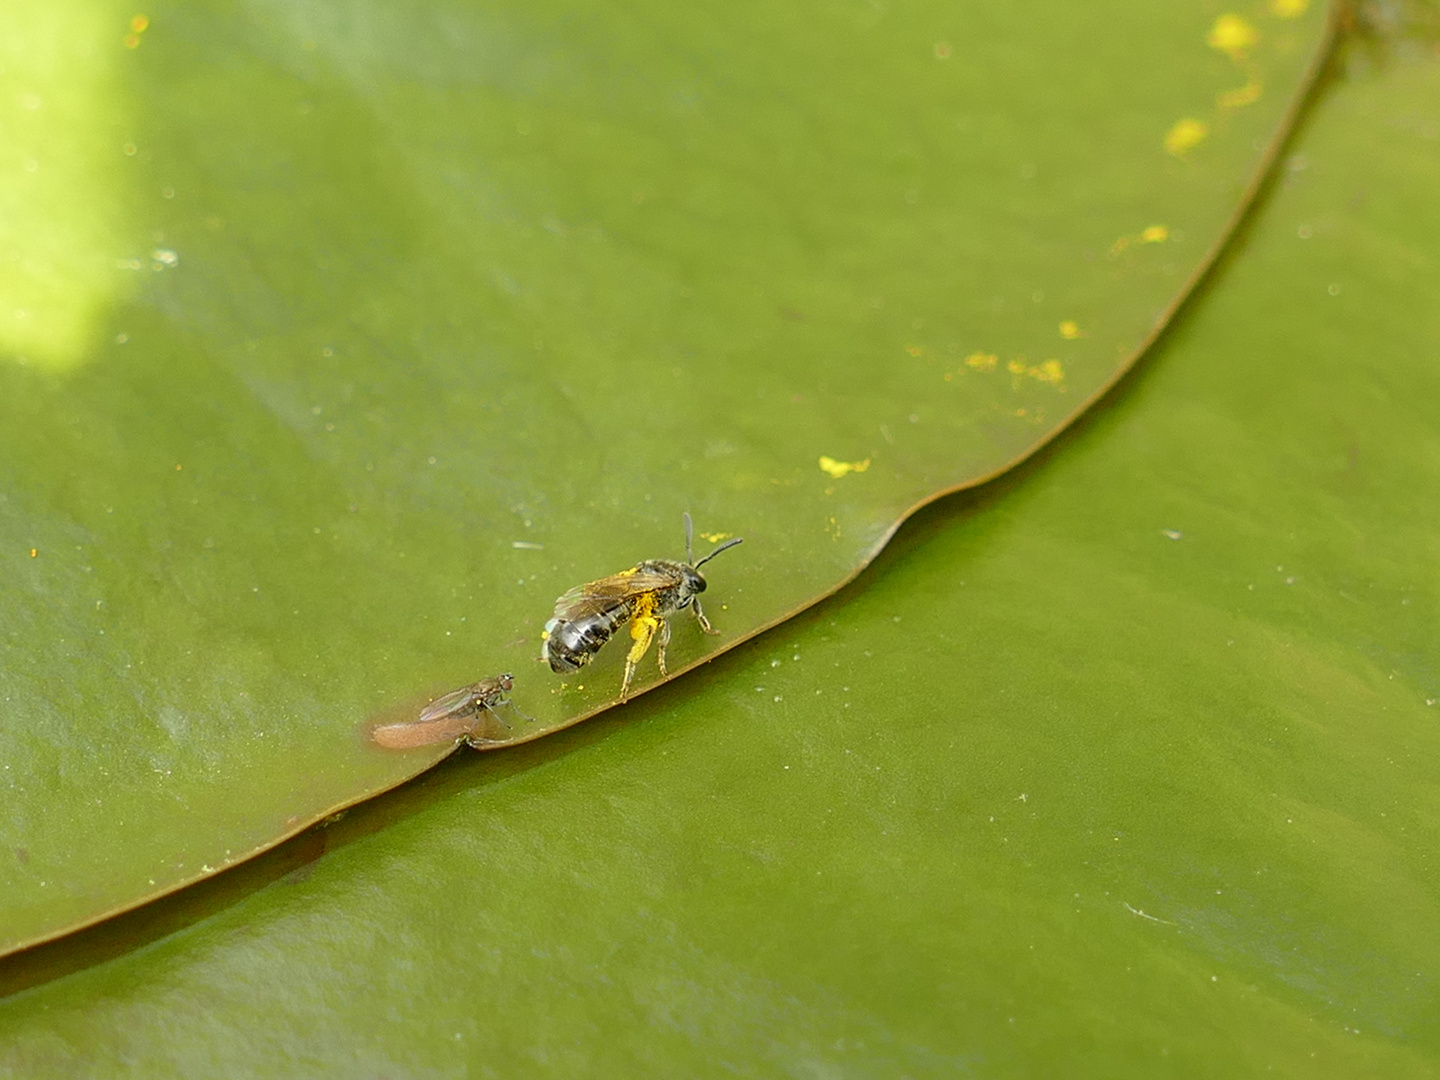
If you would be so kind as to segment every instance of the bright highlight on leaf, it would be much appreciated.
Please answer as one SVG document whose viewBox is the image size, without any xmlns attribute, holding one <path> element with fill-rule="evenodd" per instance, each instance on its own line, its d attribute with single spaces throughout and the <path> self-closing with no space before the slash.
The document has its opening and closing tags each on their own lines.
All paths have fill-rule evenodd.
<svg viewBox="0 0 1440 1080">
<path fill-rule="evenodd" d="M 1176 123 L 1165 136 L 1164 147 L 1171 155 L 1182 156 L 1206 138 L 1210 127 L 1205 122 L 1191 118 L 1186 118 Z"/>
<path fill-rule="evenodd" d="M 1259 40 L 1259 33 L 1252 24 L 1238 15 L 1228 14 L 1219 17 L 1206 37 L 1207 45 L 1226 54 L 1236 61 L 1243 59 L 1246 54 Z"/>
<path fill-rule="evenodd" d="M 852 472 L 866 472 L 872 461 L 868 458 L 858 462 L 842 462 L 828 456 L 822 455 L 818 460 L 820 469 L 833 478 L 840 478 Z"/>
<path fill-rule="evenodd" d="M 5 134 L 5 154 L 0 163 L 0 298 L 0 356 L 52 369 L 73 367 L 94 343 L 98 318 L 133 286 L 114 270 L 116 257 L 128 249 L 125 190 L 132 176 L 117 150 L 122 141 L 119 115 L 124 97 L 114 72 L 113 21 L 81 0 L 50 0 L 37 4 L 9 5 L 0 46 L 0 128 Z"/>
</svg>

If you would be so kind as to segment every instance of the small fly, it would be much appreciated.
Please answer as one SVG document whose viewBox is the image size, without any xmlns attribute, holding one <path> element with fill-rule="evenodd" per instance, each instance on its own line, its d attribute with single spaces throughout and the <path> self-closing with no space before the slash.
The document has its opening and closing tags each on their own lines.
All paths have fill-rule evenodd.
<svg viewBox="0 0 1440 1080">
<path fill-rule="evenodd" d="M 508 694 L 513 688 L 513 675 L 506 673 L 498 676 L 487 678 L 450 692 L 431 701 L 421 712 L 416 722 L 423 724 L 452 719 L 477 720 L 482 711 L 493 711 L 498 706 L 511 704 Z"/>
<path fill-rule="evenodd" d="M 517 710 L 508 696 L 514 685 L 512 675 L 507 673 L 483 679 L 433 699 L 413 721 L 383 725 L 372 732 L 373 740 L 389 749 L 405 749 L 453 740 L 476 748 L 494 742 L 479 734 L 484 713 L 488 713 L 505 728 L 510 728 L 496 710 L 501 707 L 507 707 L 525 720 L 530 720 Z"/>
<path fill-rule="evenodd" d="M 553 616 L 545 626 L 541 655 L 554 672 L 562 674 L 575 671 L 587 664 L 626 621 L 633 643 L 627 657 L 619 701 L 625 702 L 638 664 L 658 634 L 657 662 L 662 676 L 666 674 L 665 655 L 671 631 L 665 617 L 686 608 L 692 610 L 705 634 L 717 634 L 704 614 L 698 595 L 708 588 L 698 569 L 719 553 L 742 542 L 742 538 L 729 539 L 697 562 L 693 555 L 693 522 L 688 512 L 684 514 L 686 561 L 646 560 L 629 569 L 577 587 L 558 598 Z"/>
</svg>

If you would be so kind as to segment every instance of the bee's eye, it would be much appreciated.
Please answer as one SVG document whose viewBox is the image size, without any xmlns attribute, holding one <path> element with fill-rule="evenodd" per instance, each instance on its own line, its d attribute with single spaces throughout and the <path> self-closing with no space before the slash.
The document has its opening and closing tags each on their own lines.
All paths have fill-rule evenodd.
<svg viewBox="0 0 1440 1080">
<path fill-rule="evenodd" d="M 694 574 L 691 583 L 693 591 L 697 593 L 706 591 L 707 583 L 705 579 L 698 574 Z"/>
</svg>

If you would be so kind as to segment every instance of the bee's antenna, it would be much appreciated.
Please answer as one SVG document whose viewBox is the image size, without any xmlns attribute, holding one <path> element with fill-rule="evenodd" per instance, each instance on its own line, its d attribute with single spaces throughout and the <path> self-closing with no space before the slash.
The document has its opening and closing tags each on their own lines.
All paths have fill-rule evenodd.
<svg viewBox="0 0 1440 1080">
<path fill-rule="evenodd" d="M 694 565 L 693 548 L 693 522 L 691 516 L 688 511 L 684 511 L 683 516 L 686 540 L 686 560 L 688 564 Z"/>
<path fill-rule="evenodd" d="M 720 553 L 743 542 L 743 538 L 738 537 L 729 540 L 717 547 L 698 562 L 691 564 L 693 569 L 697 569 Z"/>
</svg>

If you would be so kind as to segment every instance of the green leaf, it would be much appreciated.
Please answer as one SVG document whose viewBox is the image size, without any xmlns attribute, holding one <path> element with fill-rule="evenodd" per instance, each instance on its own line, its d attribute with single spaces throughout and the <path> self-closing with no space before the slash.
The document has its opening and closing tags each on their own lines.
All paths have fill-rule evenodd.
<svg viewBox="0 0 1440 1080">
<path fill-rule="evenodd" d="M 0 949 L 48 938 L 208 874 L 432 764 L 450 744 L 388 754 L 366 741 L 370 724 L 412 720 L 430 696 L 508 669 L 528 723 L 487 721 L 490 736 L 530 738 L 578 720 L 616 699 L 621 647 L 564 684 L 533 661 L 556 594 L 647 557 L 679 555 L 682 510 L 706 533 L 743 533 L 748 544 L 713 565 L 713 643 L 683 619 L 670 654 L 673 674 L 786 617 L 858 572 L 913 505 L 1001 470 L 1050 437 L 1127 366 L 1226 235 L 1324 48 L 1324 12 L 1288 19 L 1259 6 L 1244 16 L 1258 39 L 1212 43 L 1219 9 L 1148 5 L 728 5 L 714 12 L 569 4 L 195 3 L 134 12 L 110 3 L 56 0 L 10 27 L 3 76 L 19 153 L 0 180 L 16 231 L 1 273 L 21 302 L 0 317 L 0 515 L 3 527 L 7 800 L 0 878 Z M 1165 139 L 1186 118 L 1206 126 L 1193 146 Z"/>
<path fill-rule="evenodd" d="M 1440 966 L 1436 875 L 1440 677 L 1436 654 L 1439 458 L 1440 206 L 1433 197 L 1440 63 L 1400 56 L 1368 76 L 1331 84 L 1243 247 L 1140 371 L 1091 419 L 1014 475 L 921 512 L 854 587 L 691 677 L 579 729 L 498 755 L 461 755 L 426 777 L 201 889 L 6 964 L 10 989 L 42 982 L 0 1006 L 7 1075 L 263 1075 L 285 1070 L 325 1075 L 1085 1075 L 1433 1076 L 1440 1051 L 1433 1019 Z"/>
</svg>

